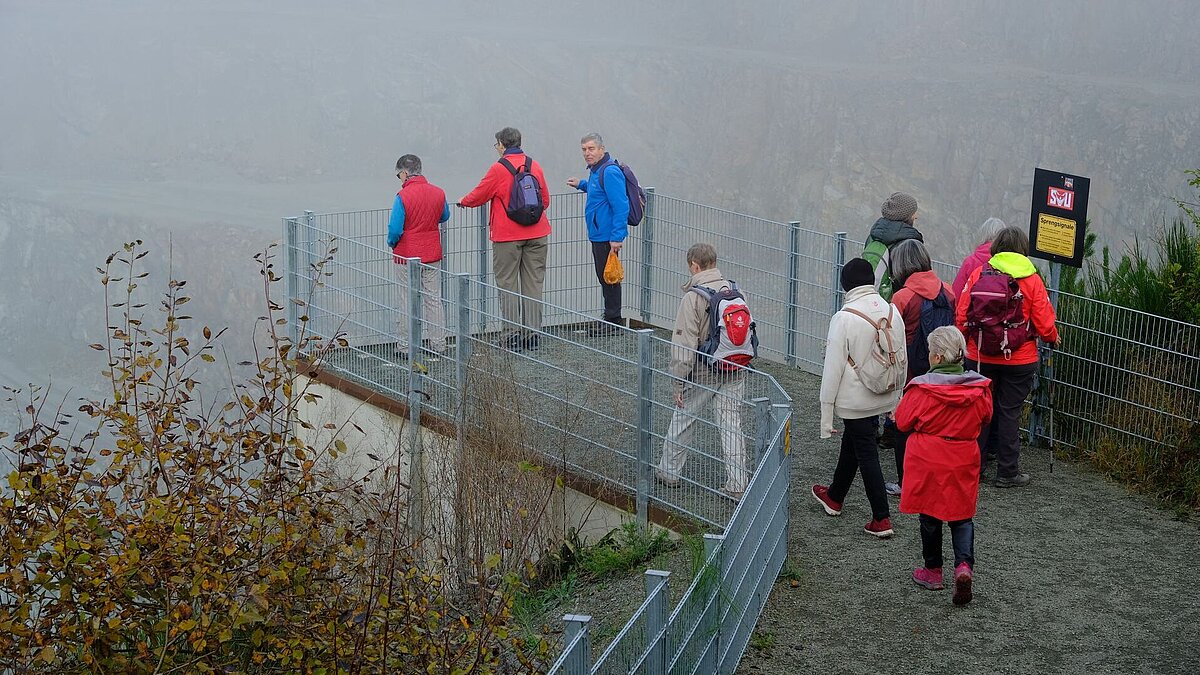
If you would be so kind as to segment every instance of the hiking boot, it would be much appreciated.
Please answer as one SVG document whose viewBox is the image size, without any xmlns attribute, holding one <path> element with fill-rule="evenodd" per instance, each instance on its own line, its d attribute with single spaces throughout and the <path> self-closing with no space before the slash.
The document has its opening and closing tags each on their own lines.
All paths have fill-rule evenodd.
<svg viewBox="0 0 1200 675">
<path fill-rule="evenodd" d="M 896 445 L 897 430 L 894 422 L 884 420 L 882 431 L 877 438 L 877 444 L 880 448 L 889 449 L 894 449 Z"/>
<path fill-rule="evenodd" d="M 524 350 L 525 344 L 525 337 L 520 333 L 512 333 L 502 340 L 502 344 L 506 350 L 514 352 L 520 352 Z"/>
<path fill-rule="evenodd" d="M 1029 483 L 1031 479 L 1029 475 L 1025 473 L 1019 473 L 1011 477 L 997 476 L 993 483 L 994 486 L 1000 488 L 1023 487 Z"/>
<path fill-rule="evenodd" d="M 943 572 L 941 567 L 933 568 L 923 567 L 919 567 L 914 569 L 912 576 L 914 583 L 928 590 L 941 590 L 944 588 L 943 581 Z"/>
<path fill-rule="evenodd" d="M 885 482 L 885 490 L 888 495 L 893 496 L 900 497 L 902 489 L 900 483 L 890 482 Z"/>
<path fill-rule="evenodd" d="M 588 327 L 587 332 L 588 337 L 610 337 L 619 334 L 621 331 L 618 323 L 607 320 L 602 320 L 596 322 Z"/>
<path fill-rule="evenodd" d="M 888 516 L 884 518 L 870 521 L 864 528 L 865 532 L 873 536 L 880 538 L 890 538 L 894 533 Z"/>
<path fill-rule="evenodd" d="M 527 351 L 537 351 L 540 347 L 540 335 L 537 333 L 530 333 L 523 341 L 522 346 Z"/>
<path fill-rule="evenodd" d="M 973 570 L 966 562 L 962 562 L 955 568 L 954 579 L 954 592 L 952 598 L 953 604 L 959 606 L 967 604 L 972 600 Z"/>
<path fill-rule="evenodd" d="M 671 478 L 661 471 L 656 471 L 655 476 L 656 482 L 665 487 L 672 488 L 679 488 L 682 482 L 677 478 Z"/>
<path fill-rule="evenodd" d="M 841 515 L 842 503 L 832 500 L 829 496 L 827 486 L 819 485 L 814 485 L 811 491 L 813 495 L 821 504 L 828 515 L 833 516 Z"/>
<path fill-rule="evenodd" d="M 724 488 L 721 488 L 720 492 L 727 498 L 735 502 L 740 502 L 740 501 L 744 494 L 744 491 L 735 491 Z"/>
</svg>

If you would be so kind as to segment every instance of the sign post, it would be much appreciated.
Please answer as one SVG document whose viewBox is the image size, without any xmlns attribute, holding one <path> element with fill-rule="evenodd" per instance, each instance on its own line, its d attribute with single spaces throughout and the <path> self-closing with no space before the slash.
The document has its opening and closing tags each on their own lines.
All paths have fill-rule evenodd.
<svg viewBox="0 0 1200 675">
<path fill-rule="evenodd" d="M 1057 317 L 1061 264 L 1078 268 L 1082 267 L 1086 236 L 1087 208 L 1090 186 L 1090 178 L 1035 168 L 1029 232 L 1030 256 L 1048 260 L 1050 264 L 1050 277 L 1049 297 Z M 1048 440 L 1050 455 L 1050 470 L 1052 474 L 1055 460 L 1053 382 L 1053 351 L 1040 345 L 1042 372 L 1039 379 L 1044 379 L 1046 387 L 1039 387 L 1038 400 L 1031 410 L 1030 431 L 1032 437 L 1045 436 Z M 1039 422 L 1041 409 L 1047 410 L 1049 433 L 1044 435 Z"/>
</svg>

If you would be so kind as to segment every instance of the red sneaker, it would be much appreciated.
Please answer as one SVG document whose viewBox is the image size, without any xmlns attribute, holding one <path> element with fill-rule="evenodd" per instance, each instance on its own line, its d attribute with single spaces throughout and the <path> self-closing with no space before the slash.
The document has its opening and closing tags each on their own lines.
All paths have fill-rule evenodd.
<svg viewBox="0 0 1200 675">
<path fill-rule="evenodd" d="M 944 588 L 943 583 L 943 573 L 942 568 L 919 567 L 914 569 L 912 576 L 914 582 L 918 585 L 929 590 L 941 590 Z"/>
<path fill-rule="evenodd" d="M 892 536 L 894 532 L 890 523 L 890 518 L 886 517 L 885 518 L 871 521 L 864 527 L 864 531 L 869 534 L 881 538 L 888 538 Z"/>
<path fill-rule="evenodd" d="M 954 592 L 952 598 L 953 604 L 959 606 L 967 604 L 972 600 L 973 570 L 965 561 L 956 567 L 954 575 Z"/>
<path fill-rule="evenodd" d="M 819 485 L 814 485 L 811 490 L 813 495 L 822 505 L 826 513 L 831 516 L 836 516 L 840 515 L 843 503 L 832 500 L 829 496 L 829 491 L 827 486 Z"/>
</svg>

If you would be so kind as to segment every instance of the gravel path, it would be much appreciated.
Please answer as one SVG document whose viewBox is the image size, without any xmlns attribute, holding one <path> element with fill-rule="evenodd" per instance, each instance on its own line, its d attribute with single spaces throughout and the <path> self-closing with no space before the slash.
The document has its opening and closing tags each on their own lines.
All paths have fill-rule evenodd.
<svg viewBox="0 0 1200 675">
<path fill-rule="evenodd" d="M 974 602 L 961 609 L 950 604 L 950 589 L 934 593 L 915 586 L 909 577 L 920 556 L 917 517 L 898 513 L 898 500 L 892 499 L 895 538 L 880 541 L 861 532 L 871 514 L 858 477 L 839 518 L 827 517 L 808 491 L 813 483 L 829 482 L 837 452 L 836 439 L 818 440 L 818 378 L 796 370 L 766 366 L 794 396 L 792 513 L 789 562 L 803 572 L 798 587 L 777 583 L 738 672 L 921 673 L 1193 673 L 1200 672 L 1200 594 L 1193 584 L 1200 552 L 1200 528 L 1102 478 L 1085 465 L 1057 462 L 1051 475 L 1047 451 L 1035 448 L 1024 451 L 1021 466 L 1034 477 L 1029 487 L 1004 490 L 982 485 L 976 524 L 976 577 Z M 884 476 L 895 477 L 891 451 L 883 451 Z"/>
</svg>

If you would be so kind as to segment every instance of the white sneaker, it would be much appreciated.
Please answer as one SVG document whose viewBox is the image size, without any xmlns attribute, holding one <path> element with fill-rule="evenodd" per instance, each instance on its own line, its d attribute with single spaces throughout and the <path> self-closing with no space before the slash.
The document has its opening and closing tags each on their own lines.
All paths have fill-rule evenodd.
<svg viewBox="0 0 1200 675">
<path fill-rule="evenodd" d="M 888 495 L 893 496 L 900 496 L 902 490 L 901 486 L 897 483 L 893 482 L 885 482 L 885 490 Z"/>
</svg>

